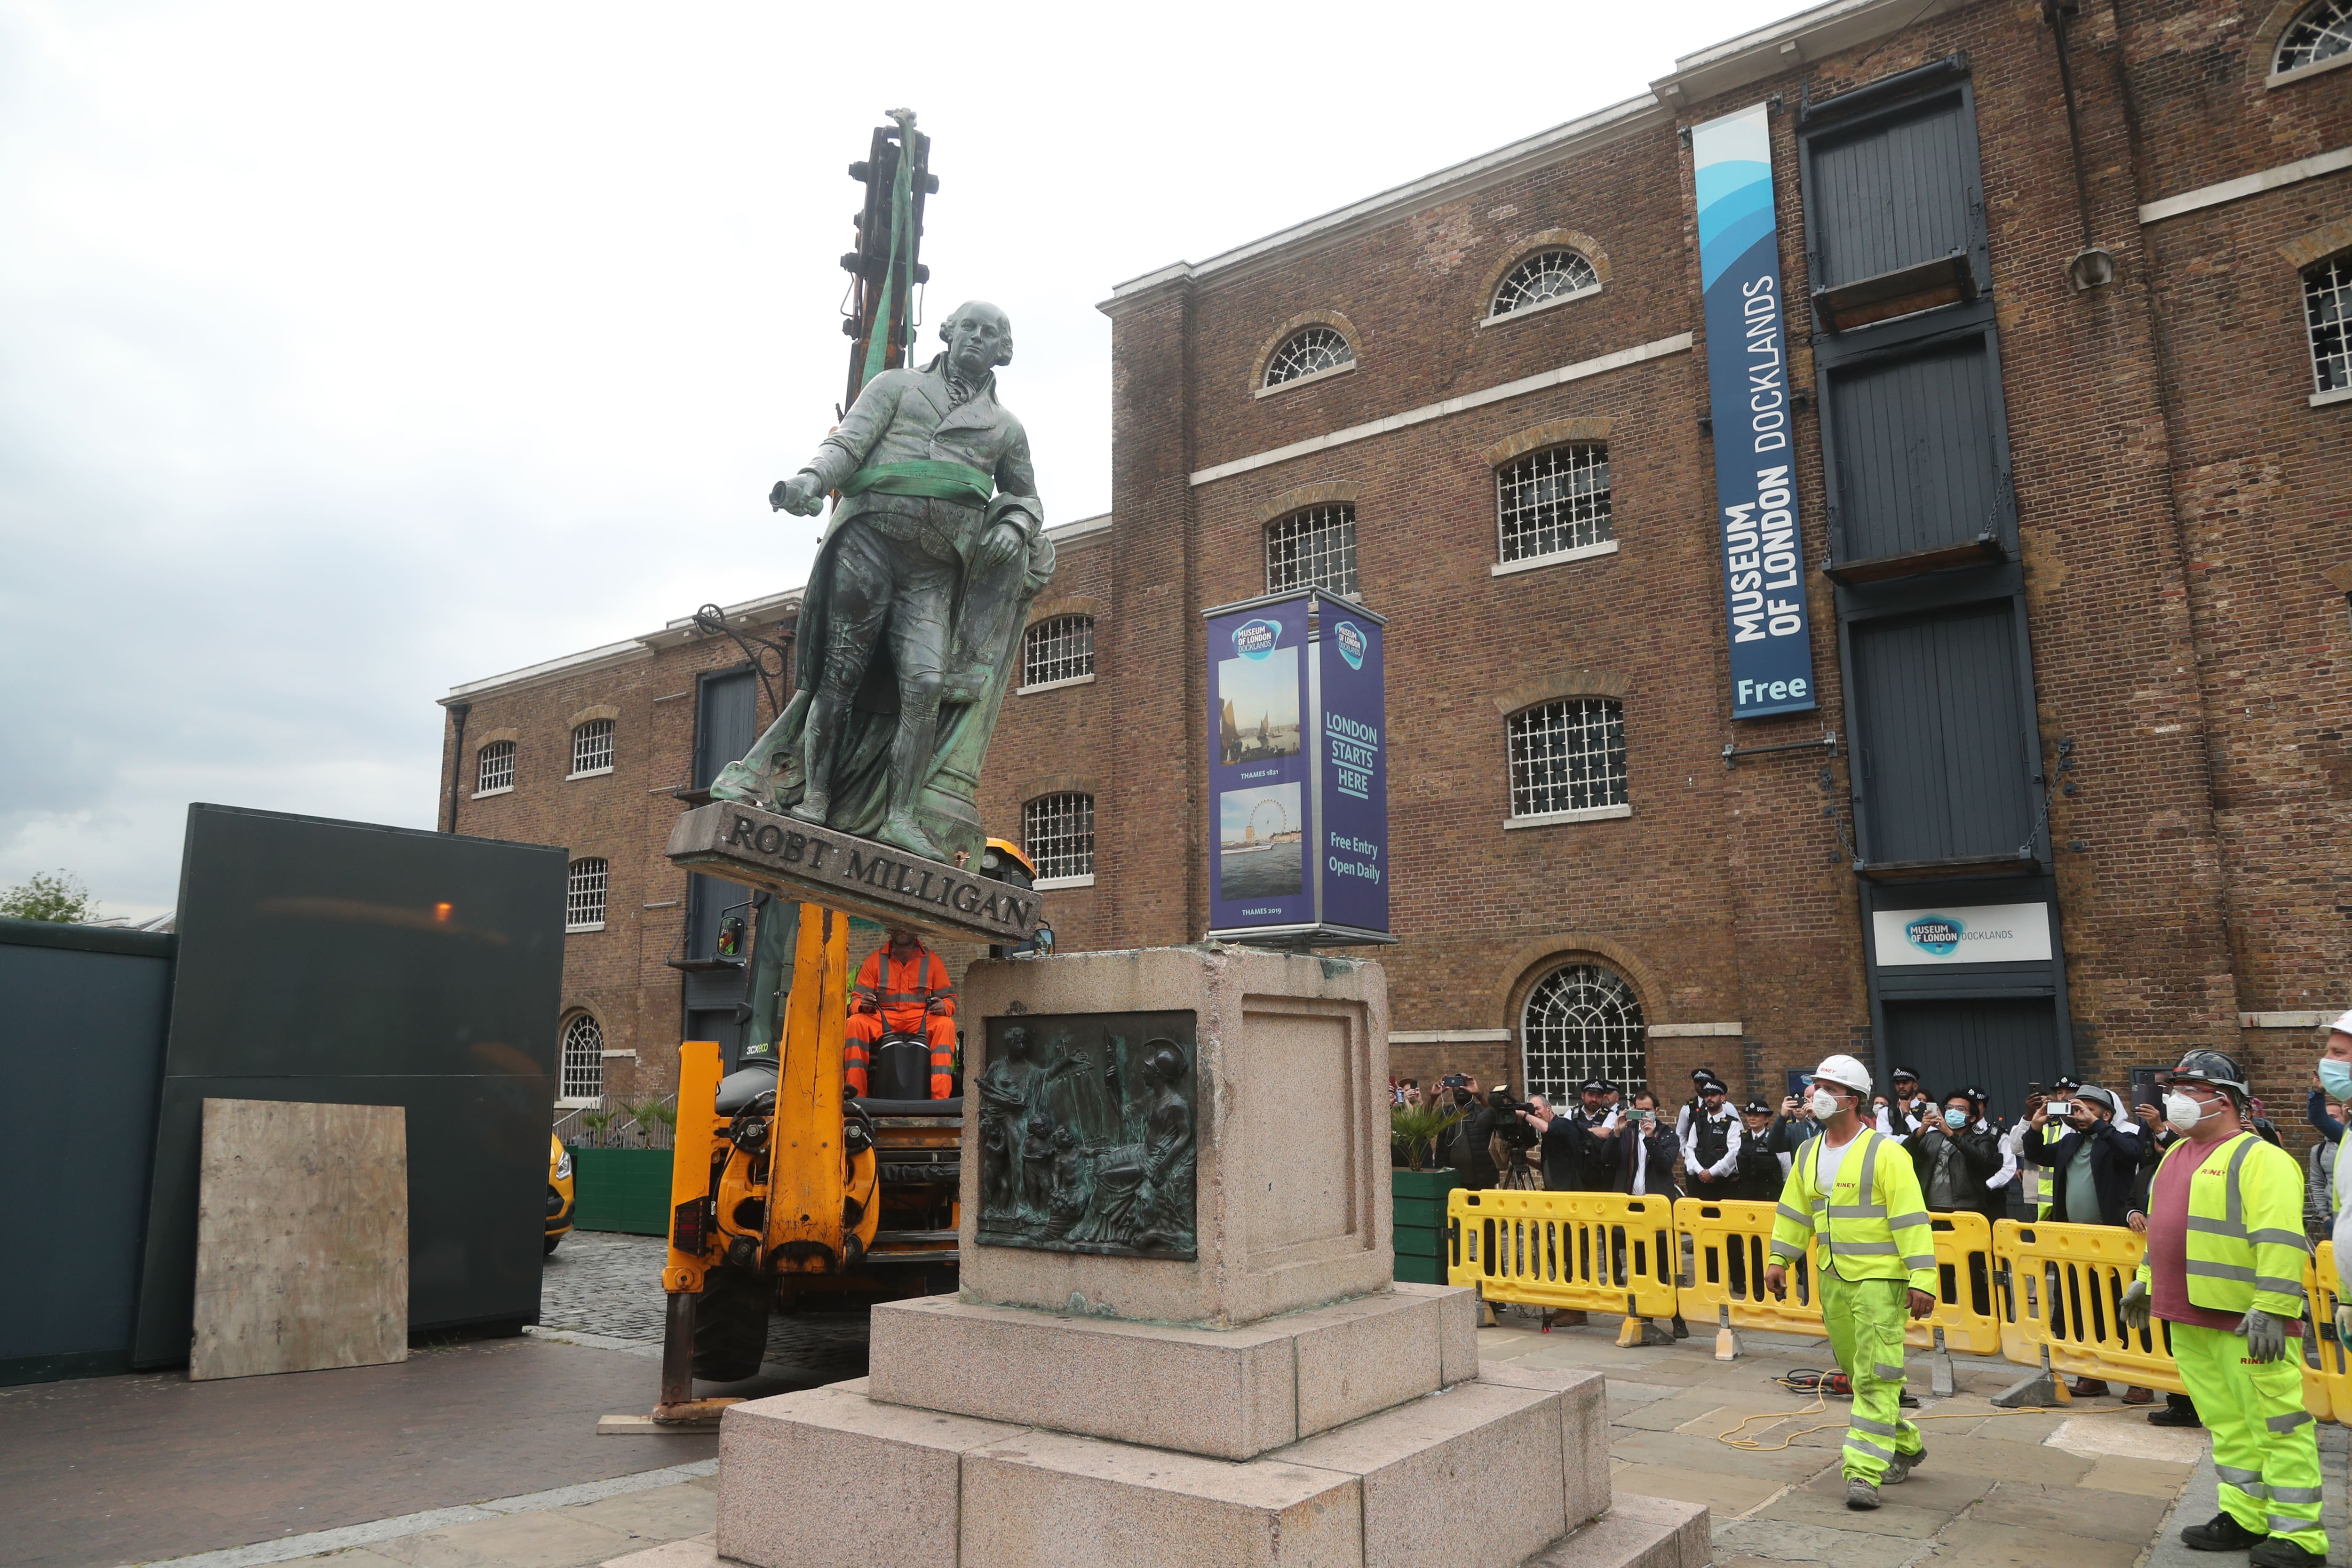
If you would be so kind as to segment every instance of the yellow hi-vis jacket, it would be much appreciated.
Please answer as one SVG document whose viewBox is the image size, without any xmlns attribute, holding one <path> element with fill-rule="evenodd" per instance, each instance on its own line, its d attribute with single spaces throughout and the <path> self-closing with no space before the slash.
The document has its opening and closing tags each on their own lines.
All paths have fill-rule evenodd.
<svg viewBox="0 0 2352 1568">
<path fill-rule="evenodd" d="M 2217 1311 L 2241 1313 L 2254 1308 L 2284 1320 L 2300 1319 L 2305 1311 L 2304 1272 L 2309 1245 L 2303 1229 L 2304 1177 L 2298 1162 L 2250 1131 L 2209 1146 L 2182 1139 L 2167 1151 L 2158 1169 L 2179 1157 L 2197 1163 L 2190 1184 L 2186 1251 L 2187 1293 L 2191 1305 Z M 2136 1278 L 2152 1287 L 2152 1267 L 2144 1256 Z"/>
<path fill-rule="evenodd" d="M 1907 1279 L 1909 1288 L 1938 1294 L 1938 1277 L 1932 1228 L 1913 1162 L 1898 1142 L 1865 1127 L 1844 1147 L 1829 1192 L 1822 1191 L 1817 1175 L 1824 1138 L 1818 1135 L 1798 1151 L 1778 1205 L 1769 1255 L 1775 1261 L 1792 1261 L 1804 1252 L 1809 1237 L 1817 1244 L 1817 1263 L 1847 1280 Z"/>
</svg>

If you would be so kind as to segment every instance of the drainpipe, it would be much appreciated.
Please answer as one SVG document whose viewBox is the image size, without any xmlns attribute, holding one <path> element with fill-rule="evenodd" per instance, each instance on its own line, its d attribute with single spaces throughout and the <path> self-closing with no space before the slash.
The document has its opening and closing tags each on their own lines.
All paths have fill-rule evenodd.
<svg viewBox="0 0 2352 1568">
<path fill-rule="evenodd" d="M 453 703 L 448 705 L 455 725 L 449 776 L 449 805 L 446 831 L 452 834 L 457 831 L 461 796 L 461 785 L 466 727 L 470 710 L 470 703 Z"/>
<path fill-rule="evenodd" d="M 2111 253 L 2095 243 L 2086 172 L 2075 93 L 2072 79 L 2067 35 L 2067 23 L 2079 13 L 2079 0 L 2042 0 L 2042 20 L 2052 28 L 2070 140 L 2073 170 L 2077 194 L 2082 247 L 2066 267 L 2069 279 L 2077 294 L 2113 282 L 2116 265 Z"/>
</svg>

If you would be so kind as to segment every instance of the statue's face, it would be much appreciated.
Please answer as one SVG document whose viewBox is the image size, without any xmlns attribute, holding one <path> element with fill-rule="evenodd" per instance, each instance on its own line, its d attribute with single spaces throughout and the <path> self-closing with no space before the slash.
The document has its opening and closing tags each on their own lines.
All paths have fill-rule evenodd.
<svg viewBox="0 0 2352 1568">
<path fill-rule="evenodd" d="M 1011 359 L 1010 321 L 995 307 L 975 301 L 962 308 L 945 330 L 950 362 L 960 380 L 975 380 Z"/>
<path fill-rule="evenodd" d="M 1004 1037 L 1004 1044 L 1009 1055 L 1017 1059 L 1025 1059 L 1029 1052 L 1029 1039 L 1024 1030 L 1016 1028 L 1006 1031 Z"/>
</svg>

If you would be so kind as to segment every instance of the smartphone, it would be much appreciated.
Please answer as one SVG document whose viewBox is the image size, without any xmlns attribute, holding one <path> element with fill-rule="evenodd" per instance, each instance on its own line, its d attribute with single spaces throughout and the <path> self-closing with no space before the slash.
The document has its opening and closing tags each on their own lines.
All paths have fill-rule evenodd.
<svg viewBox="0 0 2352 1568">
<path fill-rule="evenodd" d="M 2054 1119 L 2062 1119 L 2070 1116 L 2073 1109 L 2072 1101 L 2053 1101 L 2047 1103 L 2044 1108 L 2048 1114 Z"/>
<path fill-rule="evenodd" d="M 2029 1096 L 2037 1096 L 2042 1093 L 2042 1085 L 2037 1081 L 2031 1081 L 2027 1086 Z"/>
</svg>

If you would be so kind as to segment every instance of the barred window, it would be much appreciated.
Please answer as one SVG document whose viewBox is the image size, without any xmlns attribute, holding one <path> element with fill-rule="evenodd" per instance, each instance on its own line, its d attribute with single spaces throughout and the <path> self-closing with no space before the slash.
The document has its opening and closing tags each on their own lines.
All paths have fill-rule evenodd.
<svg viewBox="0 0 2352 1568">
<path fill-rule="evenodd" d="M 1542 251 L 1513 268 L 1498 289 L 1489 314 L 1498 317 L 1552 300 L 1583 292 L 1600 286 L 1599 275 L 1588 258 L 1571 248 Z"/>
<path fill-rule="evenodd" d="M 1543 1093 L 1555 1104 L 1571 1100 L 1581 1082 L 1595 1076 L 1620 1084 L 1629 1104 L 1633 1095 L 1646 1087 L 1645 1035 L 1641 1005 L 1631 986 L 1619 975 L 1596 963 L 1581 963 L 1562 965 L 1544 976 L 1530 991 L 1522 1017 L 1523 1093 Z"/>
<path fill-rule="evenodd" d="M 1507 721 L 1508 757 L 1512 816 L 1522 817 L 1622 805 L 1627 801 L 1627 765 L 1621 702 L 1611 699 L 1582 698 L 1550 700 L 1513 714 Z"/>
<path fill-rule="evenodd" d="M 1532 559 L 1601 543 L 1612 538 L 1609 461 L 1605 444 L 1587 444 L 1555 447 L 1516 459 L 1496 470 L 1500 561 L 1507 563 Z"/>
<path fill-rule="evenodd" d="M 2352 386 L 2352 253 L 2319 264 L 2303 274 L 2315 387 L 2318 392 L 2330 392 Z"/>
<path fill-rule="evenodd" d="M 511 788 L 514 783 L 516 745 L 513 741 L 499 741 L 483 747 L 478 752 L 477 794 Z"/>
<path fill-rule="evenodd" d="M 570 863 L 566 892 L 566 931 L 591 931 L 602 929 L 605 914 L 609 863 L 603 858 L 586 858 Z"/>
<path fill-rule="evenodd" d="M 574 1016 L 564 1027 L 562 1038 L 561 1099 L 567 1102 L 597 1100 L 602 1095 L 604 1038 L 600 1026 L 593 1016 L 583 1013 Z"/>
<path fill-rule="evenodd" d="M 1094 619 L 1088 616 L 1055 616 L 1030 626 L 1024 636 L 1023 656 L 1023 687 L 1031 688 L 1077 679 L 1094 674 Z"/>
<path fill-rule="evenodd" d="M 1025 803 L 1023 813 L 1024 849 L 1036 866 L 1039 884 L 1055 879 L 1089 877 L 1094 874 L 1094 801 L 1091 795 L 1076 792 L 1049 795 Z"/>
<path fill-rule="evenodd" d="M 2273 74 L 2311 66 L 2352 51 L 2352 0 L 2320 0 L 2294 19 L 2282 36 L 2273 65 Z"/>
<path fill-rule="evenodd" d="M 614 721 L 600 718 L 580 725 L 572 731 L 572 775 L 611 771 L 614 764 Z"/>
<path fill-rule="evenodd" d="M 1311 586 L 1355 598 L 1358 589 L 1355 512 L 1352 505 L 1339 504 L 1307 509 L 1274 521 L 1265 530 L 1266 589 L 1270 593 Z"/>
<path fill-rule="evenodd" d="M 1352 363 L 1352 349 L 1342 333 L 1328 326 L 1310 326 L 1288 337 L 1268 360 L 1264 384 L 1271 387 Z"/>
</svg>

